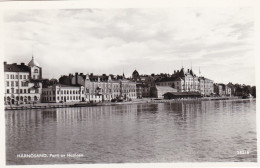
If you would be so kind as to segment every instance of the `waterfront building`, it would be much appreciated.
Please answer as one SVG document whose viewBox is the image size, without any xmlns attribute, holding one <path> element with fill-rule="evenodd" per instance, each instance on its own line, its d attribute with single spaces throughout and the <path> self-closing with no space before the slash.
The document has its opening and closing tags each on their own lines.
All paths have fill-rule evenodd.
<svg viewBox="0 0 260 168">
<path fill-rule="evenodd" d="M 215 84 L 216 86 L 216 90 L 215 90 L 218 95 L 221 96 L 231 96 L 232 94 L 231 86 L 230 88 L 228 85 L 221 83 L 217 84 Z"/>
<path fill-rule="evenodd" d="M 207 78 L 203 77 L 199 77 L 199 91 L 201 94 L 201 95 L 205 96 L 209 96 L 213 94 L 214 92 L 214 86 L 213 82 L 214 84 L 213 80 L 211 80 Z"/>
<path fill-rule="evenodd" d="M 42 89 L 42 102 L 47 103 L 47 102 L 50 103 L 69 102 L 76 102 L 85 101 L 84 87 L 79 85 L 67 85 L 59 84 L 56 84 L 52 85 Z"/>
<path fill-rule="evenodd" d="M 223 90 L 222 85 L 216 83 L 215 85 L 214 83 L 214 93 L 215 93 L 219 96 L 223 96 Z"/>
<path fill-rule="evenodd" d="M 32 57 L 31 61 L 26 66 L 23 62 L 19 65 L 16 63 L 10 64 L 6 64 L 8 63 L 4 62 L 4 72 L 5 90 L 5 94 L 4 98 L 5 104 L 24 104 L 40 102 L 41 101 L 42 83 L 42 69 L 40 66 L 33 57 Z"/>
<path fill-rule="evenodd" d="M 132 100 L 137 99 L 136 90 L 136 83 L 130 80 L 128 80 L 124 78 L 120 79 L 119 78 L 120 84 L 120 97 L 124 100 Z"/>
<path fill-rule="evenodd" d="M 198 78 L 193 72 L 193 71 L 188 69 L 186 72 L 183 67 L 181 70 L 174 71 L 174 74 L 170 75 L 172 76 L 167 75 L 167 76 L 158 77 L 156 81 L 156 85 L 161 86 L 167 86 L 175 88 L 179 92 L 199 92 L 199 83 Z"/>
<path fill-rule="evenodd" d="M 76 72 L 74 76 L 70 75 L 71 76 L 62 76 L 63 79 L 58 81 L 62 81 L 66 83 L 71 83 L 71 84 L 84 86 L 86 99 L 85 101 L 90 102 L 99 102 L 110 101 L 113 99 L 117 99 L 132 100 L 137 98 L 136 93 L 136 83 L 131 81 L 127 79 L 125 79 L 124 75 L 122 76 L 107 75 L 105 74 L 101 75 L 97 75 L 89 74 L 83 75 L 83 73 L 78 74 Z"/>
<path fill-rule="evenodd" d="M 151 75 L 139 75 L 139 74 L 136 69 L 132 74 L 132 81 L 136 82 L 136 90 L 137 98 L 147 97 L 151 97 L 151 88 L 154 87 L 155 87 L 155 80 L 153 76 Z"/>
</svg>

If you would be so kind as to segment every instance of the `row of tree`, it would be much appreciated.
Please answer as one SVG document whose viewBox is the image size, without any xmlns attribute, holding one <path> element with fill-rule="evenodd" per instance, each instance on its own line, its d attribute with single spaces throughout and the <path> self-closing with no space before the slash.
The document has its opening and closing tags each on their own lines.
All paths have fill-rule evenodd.
<svg viewBox="0 0 260 168">
<path fill-rule="evenodd" d="M 243 85 L 239 84 L 235 84 L 229 83 L 228 85 L 231 89 L 233 93 L 231 93 L 235 96 L 248 96 L 250 93 L 255 99 L 256 97 L 256 86 L 253 86 L 242 84 Z"/>
</svg>

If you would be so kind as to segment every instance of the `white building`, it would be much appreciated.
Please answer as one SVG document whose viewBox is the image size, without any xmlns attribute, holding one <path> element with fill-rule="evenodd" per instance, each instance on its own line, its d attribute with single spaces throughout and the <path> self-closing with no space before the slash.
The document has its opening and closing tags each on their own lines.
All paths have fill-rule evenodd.
<svg viewBox="0 0 260 168">
<path fill-rule="evenodd" d="M 55 84 L 57 85 L 48 86 L 47 88 L 43 88 L 42 91 L 42 102 L 46 103 L 47 102 L 51 102 L 55 103 L 62 102 L 78 102 L 83 101 L 85 100 L 84 87 L 82 86 L 69 85 Z"/>
<path fill-rule="evenodd" d="M 42 69 L 39 65 L 34 59 L 32 56 L 32 60 L 28 63 L 28 66 L 23 63 L 22 62 L 19 66 L 17 63 L 10 64 L 6 64 L 8 63 L 4 62 L 4 72 L 5 90 L 5 94 L 4 98 L 5 104 L 24 104 L 38 102 L 41 100 L 42 84 Z"/>
</svg>

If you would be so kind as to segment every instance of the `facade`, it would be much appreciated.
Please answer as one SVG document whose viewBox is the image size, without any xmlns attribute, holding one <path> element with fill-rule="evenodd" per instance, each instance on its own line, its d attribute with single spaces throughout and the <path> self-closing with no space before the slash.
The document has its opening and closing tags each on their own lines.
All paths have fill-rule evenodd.
<svg viewBox="0 0 260 168">
<path fill-rule="evenodd" d="M 132 100 L 137 99 L 136 90 L 136 83 L 132 81 L 125 79 L 121 79 L 119 80 L 120 82 L 120 97 L 124 100 Z"/>
<path fill-rule="evenodd" d="M 186 72 L 183 67 L 180 71 L 174 71 L 174 74 L 170 76 L 165 76 L 157 79 L 156 81 L 156 85 L 161 86 L 167 86 L 175 88 L 179 92 L 199 92 L 199 83 L 198 78 L 193 72 L 193 71 L 188 69 Z"/>
<path fill-rule="evenodd" d="M 189 69 L 188 68 L 186 72 L 183 67 L 181 70 L 174 71 L 174 72 L 175 73 L 170 76 L 166 74 L 167 75 L 162 75 L 156 79 L 156 85 L 161 86 L 166 86 L 175 88 L 177 91 L 178 92 L 199 92 L 201 95 L 206 96 L 210 96 L 214 91 L 213 81 L 204 77 L 200 77 L 196 76 L 192 70 Z"/>
<path fill-rule="evenodd" d="M 213 80 L 208 79 L 204 77 L 199 77 L 199 92 L 204 96 L 209 96 L 214 93 L 214 84 Z"/>
<path fill-rule="evenodd" d="M 85 100 L 84 87 L 82 86 L 68 85 L 56 84 L 54 85 L 46 87 L 48 88 L 43 88 L 42 91 L 42 102 L 46 103 L 47 102 L 51 103 L 68 102 L 78 102 L 83 101 Z"/>
<path fill-rule="evenodd" d="M 32 56 L 32 60 L 26 66 L 23 62 L 19 65 L 15 63 L 11 64 L 6 64 L 8 63 L 4 62 L 4 71 L 5 91 L 5 96 L 4 98 L 5 104 L 27 104 L 39 102 L 41 101 L 42 85 L 42 69 L 39 65 L 34 59 Z"/>
<path fill-rule="evenodd" d="M 215 93 L 219 96 L 223 96 L 224 95 L 223 90 L 223 89 L 222 85 L 216 84 L 214 84 L 214 93 Z"/>
<path fill-rule="evenodd" d="M 85 94 L 85 101 L 90 102 L 99 102 L 110 101 L 113 99 L 117 99 L 132 100 L 137 98 L 136 89 L 136 83 L 131 81 L 124 78 L 124 76 L 117 76 L 102 74 L 104 75 L 97 75 L 89 74 L 83 75 L 83 73 L 77 74 L 79 73 L 75 73 L 75 75 L 63 76 L 59 79 L 60 82 L 64 82 L 61 84 L 66 84 L 79 85 L 84 86 Z"/>
<path fill-rule="evenodd" d="M 154 76 L 150 75 L 139 75 L 139 73 L 135 70 L 132 74 L 132 81 L 136 82 L 136 90 L 137 98 L 150 97 L 151 97 L 151 88 L 154 88 L 155 86 L 155 81 Z"/>
<path fill-rule="evenodd" d="M 231 96 L 232 94 L 232 90 L 230 86 L 229 88 L 229 86 L 222 83 L 218 84 L 215 85 L 217 86 L 216 93 L 220 96 Z"/>
</svg>

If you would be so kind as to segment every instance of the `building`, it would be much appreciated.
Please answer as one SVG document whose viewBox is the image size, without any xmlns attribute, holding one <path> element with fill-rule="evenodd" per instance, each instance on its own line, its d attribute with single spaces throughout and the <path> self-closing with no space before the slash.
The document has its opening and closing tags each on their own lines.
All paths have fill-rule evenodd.
<svg viewBox="0 0 260 168">
<path fill-rule="evenodd" d="M 214 84 L 214 93 L 215 93 L 219 96 L 223 96 L 224 95 L 222 85 L 216 84 Z"/>
<path fill-rule="evenodd" d="M 172 76 L 167 75 L 157 78 L 156 83 L 156 85 L 161 86 L 168 86 L 177 89 L 177 92 L 199 92 L 199 83 L 198 78 L 193 72 L 193 71 L 188 69 L 186 72 L 183 67 L 181 70 L 174 71 L 174 74 L 170 75 Z"/>
<path fill-rule="evenodd" d="M 203 77 L 199 77 L 199 92 L 200 92 L 202 96 L 209 96 L 213 94 L 214 94 L 214 84 L 213 80 L 211 80 L 207 78 Z"/>
<path fill-rule="evenodd" d="M 222 96 L 231 96 L 232 95 L 232 91 L 231 87 L 228 86 L 230 85 L 226 85 L 222 83 L 218 83 L 220 84 L 215 84 L 215 91 L 217 95 Z"/>
<path fill-rule="evenodd" d="M 126 80 L 123 74 L 123 76 L 105 75 L 107 74 L 99 75 L 88 74 L 84 75 L 83 73 L 77 74 L 79 73 L 75 73 L 75 75 L 63 76 L 59 79 L 60 83 L 68 85 L 69 84 L 75 85 L 79 85 L 84 86 L 85 92 L 85 97 L 86 97 L 85 101 L 90 102 L 99 102 L 110 101 L 113 99 L 117 99 L 132 100 L 137 98 L 136 93 L 136 83 L 127 79 Z"/>
<path fill-rule="evenodd" d="M 85 101 L 84 87 L 83 86 L 75 85 L 67 85 L 59 84 L 55 84 L 53 85 L 52 85 L 42 89 L 42 102 L 47 103 L 47 102 L 51 103 L 68 102 L 76 102 Z"/>
<path fill-rule="evenodd" d="M 128 80 L 124 78 L 120 79 L 119 78 L 120 84 L 120 97 L 121 99 L 130 101 L 136 99 L 137 99 L 136 90 L 136 83 L 130 80 Z"/>
<path fill-rule="evenodd" d="M 151 88 L 154 88 L 155 86 L 155 80 L 153 76 L 151 75 L 139 75 L 139 74 L 136 69 L 132 74 L 132 81 L 136 82 L 136 90 L 137 98 L 150 97 L 151 97 Z"/>
<path fill-rule="evenodd" d="M 42 69 L 39 64 L 35 61 L 34 57 L 32 57 L 32 60 L 26 66 L 23 62 L 19 65 L 16 63 L 10 64 L 6 64 L 8 63 L 4 62 L 4 72 L 5 90 L 5 94 L 4 98 L 5 104 L 26 104 L 39 102 L 41 101 L 42 85 Z"/>
</svg>

